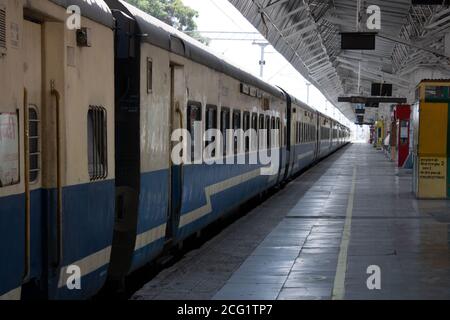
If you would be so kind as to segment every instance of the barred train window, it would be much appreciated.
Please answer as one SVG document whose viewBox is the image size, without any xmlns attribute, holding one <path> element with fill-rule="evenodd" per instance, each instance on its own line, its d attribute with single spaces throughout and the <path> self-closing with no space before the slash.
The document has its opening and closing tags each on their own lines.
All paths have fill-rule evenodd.
<svg viewBox="0 0 450 320">
<path fill-rule="evenodd" d="M 252 113 L 251 128 L 256 131 L 258 130 L 258 115 L 256 113 Z"/>
<path fill-rule="evenodd" d="M 228 143 L 227 130 L 231 129 L 230 120 L 230 112 L 229 108 L 223 107 L 221 109 L 221 124 L 220 128 L 222 132 L 223 136 L 223 155 L 226 155 L 227 147 Z"/>
<path fill-rule="evenodd" d="M 0 4 L 0 56 L 6 52 L 6 12 L 5 7 Z"/>
<path fill-rule="evenodd" d="M 207 131 L 211 129 L 217 129 L 217 106 L 211 105 L 207 105 L 206 108 L 206 115 L 205 130 Z M 205 143 L 205 147 L 206 147 L 216 139 L 211 136 L 211 142 L 207 141 Z M 215 149 L 212 154 L 212 156 L 215 156 Z"/>
<path fill-rule="evenodd" d="M 88 170 L 91 181 L 101 180 L 106 178 L 108 174 L 107 165 L 107 118 L 106 109 L 99 106 L 90 106 L 88 113 L 88 164 Z"/>
<path fill-rule="evenodd" d="M 206 108 L 206 130 L 213 129 L 217 129 L 217 107 L 213 105 L 207 105 Z"/>
<path fill-rule="evenodd" d="M 40 148 L 40 142 L 39 121 L 38 114 L 37 110 L 35 106 L 31 106 L 29 109 L 29 114 L 28 118 L 29 122 L 29 161 L 30 165 L 29 170 L 29 181 L 33 182 L 37 181 L 39 176 L 40 170 L 40 159 L 41 155 Z"/>
<path fill-rule="evenodd" d="M 195 154 L 195 149 L 194 147 L 196 135 L 195 130 L 196 128 L 201 130 L 200 126 L 196 127 L 194 122 L 201 122 L 202 120 L 202 107 L 200 103 L 196 102 L 189 102 L 188 106 L 187 115 L 187 120 L 188 130 L 191 136 L 191 160 L 193 161 L 201 156 L 201 154 L 202 150 L 198 150 L 199 154 Z M 200 136 L 201 136 L 201 132 L 200 132 L 196 134 Z"/>
<path fill-rule="evenodd" d="M 259 129 L 262 130 L 264 129 L 264 115 L 260 114 L 259 119 Z"/>
<path fill-rule="evenodd" d="M 251 125 L 250 120 L 250 113 L 248 112 L 244 112 L 243 122 L 244 132 L 245 133 L 247 133 L 250 128 Z M 244 136 L 245 146 L 245 151 L 246 153 L 249 152 L 250 148 L 250 137 L 248 136 Z"/>
<path fill-rule="evenodd" d="M 235 131 L 241 129 L 241 111 L 239 110 L 234 110 L 233 113 L 233 130 Z M 234 136 L 234 151 L 236 155 L 240 150 L 238 150 L 238 137 L 236 136 Z"/>
<path fill-rule="evenodd" d="M 278 131 L 280 146 L 280 148 L 283 144 L 283 138 L 281 130 L 281 123 L 280 118 L 277 117 L 276 122 L 276 128 Z"/>
<path fill-rule="evenodd" d="M 267 137 L 267 141 L 266 139 L 267 145 L 267 149 L 270 149 L 271 147 L 271 136 L 270 138 L 271 132 L 271 120 L 270 116 L 266 116 L 266 126 L 267 132 L 266 130 Z"/>
</svg>

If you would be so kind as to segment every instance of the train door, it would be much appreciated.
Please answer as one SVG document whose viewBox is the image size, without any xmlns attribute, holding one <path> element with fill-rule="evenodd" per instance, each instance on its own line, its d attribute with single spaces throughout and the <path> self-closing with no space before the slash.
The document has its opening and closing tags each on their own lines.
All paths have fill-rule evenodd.
<svg viewBox="0 0 450 320">
<path fill-rule="evenodd" d="M 37 276 L 42 269 L 41 263 L 40 237 L 41 225 L 39 220 L 41 211 L 40 184 L 40 139 L 39 120 L 41 112 L 42 93 L 41 64 L 41 25 L 24 20 L 20 35 L 23 41 L 15 43 L 17 50 L 8 51 L 7 55 L 0 59 L 2 74 L 2 84 L 9 82 L 9 84 L 2 87 L 2 97 L 0 105 L 0 239 L 2 243 L 0 251 L 0 300 L 17 300 L 24 296 L 24 292 L 22 284 Z"/>
<path fill-rule="evenodd" d="M 21 127 L 24 134 L 24 160 L 25 208 L 25 264 L 24 281 L 39 277 L 42 270 L 42 227 L 41 229 L 43 216 L 44 218 L 42 192 L 41 149 L 44 143 L 42 134 L 41 121 L 43 112 L 42 105 L 42 35 L 42 28 L 41 24 L 36 23 L 24 20 L 23 42 L 24 62 L 24 123 Z"/>
<path fill-rule="evenodd" d="M 170 168 L 169 181 L 169 202 L 168 219 L 166 233 L 166 241 L 170 242 L 175 237 L 179 222 L 182 199 L 182 186 L 183 166 L 173 164 L 171 157 L 172 149 L 177 143 L 169 141 L 171 145 L 171 149 L 169 153 L 169 164 Z M 186 84 L 184 71 L 184 67 L 176 64 L 170 64 L 171 82 L 171 103 L 169 120 L 170 122 L 170 126 L 169 139 L 174 130 L 183 128 L 183 124 L 182 109 L 185 104 L 186 96 Z"/>
<path fill-rule="evenodd" d="M 290 95 L 283 91 L 285 95 L 286 99 L 286 129 L 285 133 L 286 145 L 286 156 L 284 166 L 285 166 L 284 173 L 283 181 L 287 180 L 289 176 L 290 166 L 290 161 L 292 154 L 292 138 L 291 140 L 292 132 L 291 134 L 292 128 L 291 124 L 292 120 L 292 101 Z"/>
<path fill-rule="evenodd" d="M 121 279 L 130 269 L 136 243 L 141 176 L 140 167 L 141 154 L 140 147 L 140 76 L 140 43 L 135 36 L 138 31 L 135 21 L 120 10 L 115 10 L 114 15 L 116 20 L 115 47 L 115 152 L 116 216 L 113 244 L 111 254 L 111 259 L 108 274 L 111 279 Z"/>
</svg>

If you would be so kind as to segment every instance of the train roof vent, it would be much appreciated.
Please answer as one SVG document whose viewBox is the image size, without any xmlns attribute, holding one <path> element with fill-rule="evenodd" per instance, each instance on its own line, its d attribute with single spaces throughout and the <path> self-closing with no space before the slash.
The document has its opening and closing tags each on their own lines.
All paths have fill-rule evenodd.
<svg viewBox="0 0 450 320">
<path fill-rule="evenodd" d="M 0 57 L 4 55 L 6 55 L 6 11 L 5 7 L 1 6 L 0 7 Z"/>
</svg>

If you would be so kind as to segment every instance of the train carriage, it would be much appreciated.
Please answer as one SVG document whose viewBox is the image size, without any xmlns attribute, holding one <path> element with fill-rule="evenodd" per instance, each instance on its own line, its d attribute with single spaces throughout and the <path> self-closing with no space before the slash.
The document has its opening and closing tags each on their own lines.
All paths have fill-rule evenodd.
<svg viewBox="0 0 450 320">
<path fill-rule="evenodd" d="M 258 165 L 239 165 L 235 166 L 198 164 L 174 165 L 171 160 L 172 147 L 171 132 L 177 129 L 186 129 L 194 136 L 194 121 L 200 121 L 204 124 L 199 133 L 202 137 L 207 129 L 219 129 L 280 128 L 286 121 L 286 107 L 284 95 L 280 90 L 267 84 L 229 64 L 183 34 L 167 26 L 123 1 L 107 1 L 114 13 L 118 26 L 116 49 L 116 104 L 118 112 L 116 125 L 117 147 L 117 166 L 118 202 L 127 209 L 118 208 L 120 213 L 115 236 L 117 247 L 113 246 L 113 261 L 110 274 L 120 277 L 147 263 L 164 249 L 166 243 L 175 243 L 198 231 L 234 207 L 278 182 L 278 174 L 271 178 L 259 176 Z M 135 161 L 121 162 L 121 150 Z M 132 115 L 122 112 L 128 107 L 137 111 Z M 130 39 L 120 33 L 131 31 L 135 33 Z M 249 146 L 244 146 L 240 153 L 250 153 Z M 140 145 L 130 144 L 129 140 L 140 141 Z M 131 171 L 136 178 L 128 182 Z M 131 127 L 141 129 L 130 132 Z M 220 189 L 220 193 L 209 190 Z M 124 239 L 129 242 L 124 247 Z M 123 87 L 123 83 L 131 84 Z"/>
<path fill-rule="evenodd" d="M 5 48 L 0 56 L 0 119 L 1 125 L 0 148 L 0 242 L 0 297 L 7 298 L 27 297 L 27 292 L 41 291 L 50 298 L 86 298 L 99 290 L 105 282 L 114 225 L 114 138 L 113 134 L 114 112 L 113 54 L 113 21 L 111 13 L 103 1 L 70 1 L 82 8 L 81 28 L 92 31 L 89 35 L 90 47 L 77 43 L 77 31 L 67 29 L 66 20 L 68 16 L 66 1 L 34 1 L 0 0 L 0 9 L 5 18 L 0 28 L 6 31 Z M 90 279 L 81 290 L 65 291 L 66 267 L 73 264 L 80 264 L 82 275 Z"/>
</svg>

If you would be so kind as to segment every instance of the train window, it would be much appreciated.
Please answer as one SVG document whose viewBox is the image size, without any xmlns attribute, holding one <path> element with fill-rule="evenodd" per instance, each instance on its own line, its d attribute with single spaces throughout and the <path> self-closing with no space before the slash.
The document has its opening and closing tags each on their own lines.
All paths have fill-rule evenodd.
<svg viewBox="0 0 450 320">
<path fill-rule="evenodd" d="M 217 107 L 213 105 L 207 105 L 206 108 L 206 117 L 205 128 L 206 130 L 213 129 L 217 129 Z"/>
<path fill-rule="evenodd" d="M 283 144 L 283 138 L 281 130 L 281 123 L 280 118 L 277 118 L 276 121 L 276 128 L 278 131 L 279 138 L 280 144 L 280 148 Z"/>
<path fill-rule="evenodd" d="M 147 92 L 148 94 L 152 93 L 153 89 L 153 61 L 149 58 L 147 58 Z"/>
<path fill-rule="evenodd" d="M 93 181 L 107 178 L 107 118 L 106 109 L 99 106 L 90 106 L 89 108 L 87 121 L 88 123 L 88 169 L 91 182 Z"/>
<path fill-rule="evenodd" d="M 241 129 L 241 111 L 239 110 L 234 110 L 233 113 L 233 130 L 235 131 Z M 238 151 L 238 137 L 235 135 L 234 136 L 234 151 L 236 155 Z"/>
<path fill-rule="evenodd" d="M 271 128 L 272 130 L 271 135 L 272 143 L 272 147 L 275 147 L 275 140 L 273 138 L 275 137 L 272 137 L 272 133 L 273 135 L 275 131 L 274 131 L 276 127 L 276 122 L 275 117 L 272 117 L 271 120 Z"/>
<path fill-rule="evenodd" d="M 303 137 L 302 124 L 300 121 L 298 124 L 298 133 L 299 139 L 298 137 L 298 142 L 301 143 L 303 142 Z"/>
<path fill-rule="evenodd" d="M 187 128 L 191 136 L 191 160 L 193 161 L 202 155 L 195 154 L 195 149 L 194 147 L 196 135 L 196 130 L 201 130 L 201 125 L 194 123 L 202 121 L 202 108 L 200 103 L 196 102 L 189 102 L 187 110 Z M 201 136 L 201 132 L 198 132 L 197 135 Z M 202 152 L 199 149 L 198 152 Z"/>
<path fill-rule="evenodd" d="M 217 106 L 211 105 L 207 105 L 206 108 L 205 132 L 211 129 L 216 129 L 218 128 L 217 123 Z M 212 139 L 212 141 L 206 141 L 205 143 L 205 147 L 206 147 L 216 139 L 211 136 L 208 136 L 206 140 L 208 140 Z M 212 154 L 213 158 L 215 155 L 215 149 Z"/>
<path fill-rule="evenodd" d="M 306 143 L 307 141 L 307 136 L 306 123 L 302 123 L 303 135 L 303 142 Z"/>
<path fill-rule="evenodd" d="M 302 129 L 301 122 L 299 122 L 298 125 L 298 133 L 299 137 L 298 139 L 299 141 L 297 142 L 302 143 L 303 139 L 302 133 Z"/>
<path fill-rule="evenodd" d="M 305 140 L 308 144 L 309 140 L 309 126 L 308 128 L 309 124 L 307 123 L 305 123 Z"/>
<path fill-rule="evenodd" d="M 246 131 L 250 129 L 250 113 L 248 112 L 244 112 L 243 123 L 243 127 L 245 132 Z"/>
<path fill-rule="evenodd" d="M 0 59 L 1 57 L 6 56 L 7 48 L 7 41 L 6 39 L 7 31 L 6 8 L 4 4 L 0 4 Z"/>
<path fill-rule="evenodd" d="M 309 124 L 307 123 L 305 124 L 306 138 L 306 142 L 308 142 L 309 144 L 310 138 L 310 131 Z"/>
<path fill-rule="evenodd" d="M 252 113 L 251 124 L 251 128 L 256 131 L 258 130 L 258 115 L 256 113 Z"/>
<path fill-rule="evenodd" d="M 258 135 L 259 143 L 258 141 L 259 147 L 260 149 L 264 149 L 263 143 L 264 139 L 265 136 L 263 131 L 265 126 L 265 122 L 264 120 L 265 118 L 263 114 L 260 114 L 259 117 L 259 126 Z"/>
<path fill-rule="evenodd" d="M 250 120 L 250 113 L 248 112 L 244 112 L 243 123 L 244 134 L 247 133 L 250 128 L 251 125 Z M 248 136 L 244 136 L 245 142 L 245 152 L 249 152 L 250 148 L 250 137 Z"/>
<path fill-rule="evenodd" d="M 236 130 L 241 129 L 241 111 L 239 110 L 234 110 L 233 113 L 233 129 Z"/>
<path fill-rule="evenodd" d="M 227 130 L 231 129 L 230 122 L 230 111 L 228 108 L 222 107 L 221 110 L 221 127 L 220 127 L 223 137 L 223 154 L 226 155 L 228 137 L 227 136 Z"/>
<path fill-rule="evenodd" d="M 308 139 L 308 124 L 306 123 L 304 123 L 305 137 L 305 142 L 306 142 L 310 141 Z"/>
<path fill-rule="evenodd" d="M 257 151 L 258 149 L 258 137 L 257 133 L 258 129 L 258 117 L 257 113 L 252 113 L 251 116 L 251 124 L 252 134 L 255 135 L 256 133 L 256 137 L 253 139 L 252 140 L 252 151 Z"/>
<path fill-rule="evenodd" d="M 308 136 L 307 123 L 304 123 L 304 128 L 305 142 L 308 142 Z"/>
<path fill-rule="evenodd" d="M 262 130 L 263 130 L 265 126 L 264 125 L 264 115 L 261 114 L 259 117 L 259 129 Z"/>
<path fill-rule="evenodd" d="M 270 134 L 271 136 L 271 129 L 270 131 L 271 125 L 271 120 L 270 116 L 266 116 L 266 126 L 267 132 L 266 130 L 267 136 L 267 148 L 270 149 L 271 147 L 271 139 Z"/>
<path fill-rule="evenodd" d="M 28 123 L 29 121 L 29 181 L 34 182 L 38 180 L 40 169 L 40 159 L 41 155 L 40 150 L 40 140 L 39 123 L 39 119 L 37 109 L 34 105 L 29 108 Z"/>
<path fill-rule="evenodd" d="M 302 122 L 300 123 L 301 133 L 301 143 L 304 143 L 305 141 L 305 136 L 304 123 Z"/>
<path fill-rule="evenodd" d="M 20 182 L 19 145 L 19 135 L 18 114 L 13 112 L 14 113 L 0 113 L 0 159 L 2 159 L 0 162 L 0 188 L 17 184 Z"/>
</svg>

